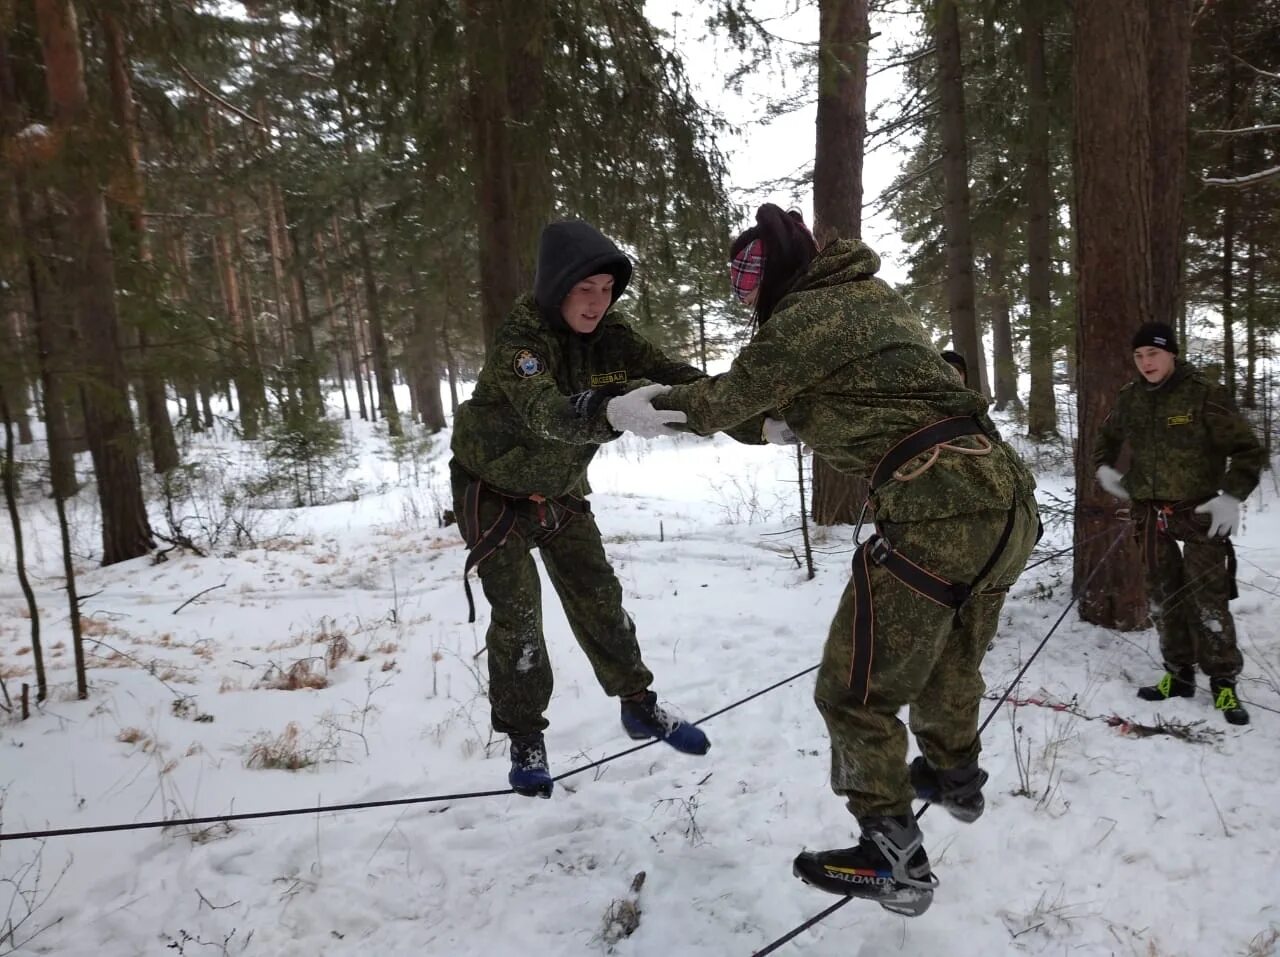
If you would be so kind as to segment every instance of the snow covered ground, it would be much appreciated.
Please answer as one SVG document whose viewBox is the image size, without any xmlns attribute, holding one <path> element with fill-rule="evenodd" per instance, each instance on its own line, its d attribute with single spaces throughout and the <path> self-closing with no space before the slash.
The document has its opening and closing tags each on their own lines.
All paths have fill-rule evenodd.
<svg viewBox="0 0 1280 957">
<path fill-rule="evenodd" d="M 354 812 L 0 843 L 0 935 L 0 953 L 60 954 L 462 955 L 585 954 L 745 957 L 836 900 L 795 881 L 789 863 L 800 848 L 850 844 L 855 824 L 828 787 L 826 733 L 811 700 L 811 673 L 707 722 L 713 750 L 695 759 L 658 744 L 562 782 L 549 802 L 504 795 Z M 506 740 L 489 735 L 482 653 L 487 605 L 468 626 L 456 529 L 436 527 L 448 434 L 414 463 L 395 464 L 375 430 L 353 424 L 349 502 L 243 516 L 258 546 L 221 544 L 205 559 L 175 550 L 161 565 L 144 559 L 104 569 L 85 559 L 79 575 L 92 651 L 89 700 L 76 701 L 52 508 L 29 496 L 23 511 L 53 692 L 31 720 L 0 723 L 0 778 L 5 833 L 504 788 Z M 778 951 L 847 957 L 1021 954 L 1266 955 L 1280 947 L 1279 779 L 1280 775 L 1280 514 L 1270 473 L 1247 507 L 1236 612 L 1246 663 L 1241 689 L 1254 724 L 1232 729 L 1213 712 L 1204 679 L 1198 698 L 1156 706 L 1136 700 L 1133 686 L 1159 674 L 1155 633 L 1117 634 L 1066 618 L 1015 696 L 1070 707 L 1004 706 L 985 734 L 988 813 L 968 827 L 935 810 L 921 820 L 940 883 L 931 911 L 911 922 L 855 901 Z M 796 562 L 794 460 L 788 451 L 690 439 L 644 442 L 628 438 L 605 449 L 592 469 L 596 511 L 662 700 L 695 719 L 815 664 L 850 561 L 849 529 L 835 529 L 820 545 L 818 577 L 808 582 Z M 557 677 L 547 742 L 556 774 L 627 747 L 614 702 L 600 693 L 548 587 L 545 626 Z M 1031 570 L 1013 591 L 985 672 L 992 692 L 1001 692 L 1070 600 L 1068 558 Z M 0 668 L 11 694 L 32 678 L 27 613 L 13 573 L 12 532 L 0 522 Z M 1103 720 L 1112 715 L 1144 723 L 1194 722 L 1204 741 L 1132 734 Z M 1042 502 L 1069 498 L 1069 481 L 1049 455 L 1039 469 Z M 97 549 L 90 504 L 78 505 L 77 549 Z M 233 477 L 242 455 L 224 450 L 215 476 Z M 1038 554 L 1065 546 L 1069 529 L 1056 524 Z M 621 938 L 627 901 L 638 904 L 638 928 Z M 292 772 L 261 764 L 304 763 Z"/>
</svg>

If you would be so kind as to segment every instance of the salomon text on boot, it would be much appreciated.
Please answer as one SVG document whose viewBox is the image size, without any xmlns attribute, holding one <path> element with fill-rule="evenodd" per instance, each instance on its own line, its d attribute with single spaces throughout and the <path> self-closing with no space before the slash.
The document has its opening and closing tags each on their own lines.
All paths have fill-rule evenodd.
<svg viewBox="0 0 1280 957">
<path fill-rule="evenodd" d="M 932 874 L 918 825 L 910 815 L 869 817 L 860 820 L 862 832 L 859 843 L 849 848 L 802 852 L 793 862 L 793 873 L 806 883 L 833 894 L 872 900 L 890 912 L 911 917 L 921 915 L 929 908 L 937 881 Z"/>
<path fill-rule="evenodd" d="M 521 796 L 549 799 L 555 785 L 549 771 L 544 739 L 541 732 L 527 735 L 510 735 L 511 767 L 508 778 L 511 788 Z"/>
</svg>

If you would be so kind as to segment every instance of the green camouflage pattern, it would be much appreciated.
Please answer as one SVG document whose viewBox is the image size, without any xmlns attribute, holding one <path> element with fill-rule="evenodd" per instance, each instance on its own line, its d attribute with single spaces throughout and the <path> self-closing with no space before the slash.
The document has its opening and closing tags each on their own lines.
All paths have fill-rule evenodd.
<svg viewBox="0 0 1280 957">
<path fill-rule="evenodd" d="M 1225 539 L 1208 537 L 1209 517 L 1187 509 L 1168 516 L 1166 531 L 1158 531 L 1156 510 L 1150 507 L 1135 506 L 1133 511 L 1138 539 L 1146 554 L 1146 585 L 1151 614 L 1159 635 L 1161 654 L 1166 670 L 1178 675 L 1182 669 L 1198 667 L 1210 678 L 1234 680 L 1242 669 L 1243 659 L 1237 645 L 1234 620 L 1229 608 L 1231 584 L 1228 562 L 1232 545 Z"/>
<path fill-rule="evenodd" d="M 815 701 L 827 725 L 831 742 L 831 785 L 857 817 L 910 814 L 914 794 L 908 778 L 906 730 L 897 714 L 908 705 L 910 727 L 925 758 L 937 769 L 961 768 L 976 761 L 981 748 L 978 736 L 979 710 L 985 688 L 980 663 L 996 634 L 1006 589 L 1017 580 L 1039 535 L 1039 521 L 1034 498 L 1026 492 L 1017 494 L 1011 535 L 997 562 L 982 580 L 974 582 L 998 546 L 1010 512 L 989 509 L 947 519 L 905 523 L 879 523 L 882 532 L 910 559 L 948 580 L 974 584 L 975 593 L 959 613 L 926 599 L 879 566 L 869 567 L 875 628 L 870 685 L 865 703 L 849 690 L 853 653 L 854 583 L 847 585 L 828 635 L 816 683 Z"/>
<path fill-rule="evenodd" d="M 1094 449 L 1094 467 L 1105 464 L 1114 468 L 1126 441 L 1131 451 L 1131 462 L 1122 482 L 1135 502 L 1155 501 L 1170 502 L 1209 498 L 1222 491 L 1244 501 L 1257 485 L 1262 470 L 1266 465 L 1266 452 L 1249 423 L 1237 410 L 1226 389 L 1209 381 L 1185 360 L 1178 360 L 1170 376 L 1156 388 L 1140 378 L 1122 388 L 1116 404 L 1102 425 Z"/>
<path fill-rule="evenodd" d="M 698 368 L 668 357 L 633 330 L 617 309 L 609 311 L 593 334 L 584 336 L 567 329 L 553 329 L 542 317 L 530 294 L 520 299 L 497 332 L 471 398 L 461 404 L 455 417 L 452 451 L 460 466 L 492 487 L 515 496 L 585 494 L 587 469 L 599 446 L 618 437 L 606 420 L 603 405 L 590 417 L 579 416 L 567 397 L 597 388 L 628 390 L 651 381 L 666 384 L 687 383 L 705 376 Z"/>
<path fill-rule="evenodd" d="M 591 514 L 572 515 L 547 502 L 541 510 L 530 500 L 510 504 L 517 510 L 517 524 L 504 544 L 478 565 L 476 571 L 492 612 L 485 637 L 492 725 L 499 733 L 524 734 L 543 731 L 548 725 L 544 713 L 553 693 L 553 673 L 544 638 L 539 574 L 531 553 L 537 547 L 553 587 L 559 597 L 576 640 L 586 654 L 603 689 L 608 695 L 621 696 L 647 690 L 654 678 L 642 660 L 633 621 L 622 606 L 622 588 L 604 552 L 600 532 Z M 504 503 L 491 491 L 480 498 L 478 521 L 470 527 L 484 529 L 492 525 Z M 456 511 L 461 514 L 468 477 L 455 467 L 450 471 Z"/>
<path fill-rule="evenodd" d="M 860 240 L 837 240 L 825 247 L 724 374 L 679 386 L 655 401 L 654 406 L 686 411 L 690 430 L 709 435 L 772 409 L 807 446 L 837 470 L 867 477 L 891 446 L 921 427 L 951 416 L 975 416 L 995 434 L 986 413 L 988 402 L 979 394 L 963 387 L 903 298 L 876 276 L 880 258 Z M 1011 502 L 1015 492 L 1031 492 L 1035 481 L 1015 454 L 1000 442 L 995 454 L 978 457 L 945 452 L 923 476 L 909 483 L 889 482 L 873 498 L 876 515 L 891 521 L 912 521 L 969 514 Z"/>
</svg>

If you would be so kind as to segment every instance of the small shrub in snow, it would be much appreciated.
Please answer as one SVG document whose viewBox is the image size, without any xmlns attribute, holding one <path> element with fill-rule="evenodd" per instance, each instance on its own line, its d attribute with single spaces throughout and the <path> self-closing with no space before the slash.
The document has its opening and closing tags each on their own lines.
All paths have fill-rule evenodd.
<svg viewBox="0 0 1280 957">
<path fill-rule="evenodd" d="M 249 743 L 246 767 L 250 769 L 271 769 L 298 770 L 315 765 L 320 761 L 316 750 L 303 742 L 299 726 L 291 721 L 279 735 L 274 736 L 267 732 L 260 733 Z"/>
</svg>

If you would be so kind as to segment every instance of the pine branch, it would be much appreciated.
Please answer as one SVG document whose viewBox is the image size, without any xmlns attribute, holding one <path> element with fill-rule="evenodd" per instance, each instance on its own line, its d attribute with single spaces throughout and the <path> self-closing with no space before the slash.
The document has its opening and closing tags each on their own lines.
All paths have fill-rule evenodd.
<svg viewBox="0 0 1280 957">
<path fill-rule="evenodd" d="M 176 64 L 178 70 L 195 88 L 209 99 L 226 110 L 259 127 L 265 126 L 256 118 L 232 104 L 205 86 L 181 63 Z"/>
<path fill-rule="evenodd" d="M 1280 131 L 1280 124 L 1260 124 L 1255 126 L 1229 129 L 1203 129 L 1195 130 L 1194 133 L 1205 135 L 1211 134 L 1216 135 L 1231 135 L 1250 134 L 1262 132 L 1271 132 Z"/>
<path fill-rule="evenodd" d="M 1280 80 L 1280 73 L 1275 73 L 1263 70 L 1257 67 L 1245 60 L 1240 56 L 1233 53 L 1230 57 L 1259 75 L 1271 79 Z"/>
<path fill-rule="evenodd" d="M 868 78 L 873 77 L 890 70 L 916 63 L 935 54 L 936 48 L 933 44 L 926 48 L 901 59 L 884 64 L 868 74 Z"/>
</svg>

